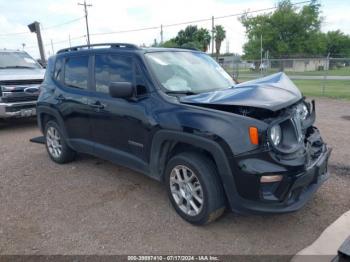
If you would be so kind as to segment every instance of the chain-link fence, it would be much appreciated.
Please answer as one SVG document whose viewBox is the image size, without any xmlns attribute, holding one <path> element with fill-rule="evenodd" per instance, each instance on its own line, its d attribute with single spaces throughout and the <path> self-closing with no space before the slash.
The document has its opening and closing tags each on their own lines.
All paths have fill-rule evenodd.
<svg viewBox="0 0 350 262">
<path fill-rule="evenodd" d="M 280 59 L 270 59 L 243 61 L 238 57 L 232 56 L 226 56 L 219 58 L 219 63 L 232 75 L 240 82 L 254 79 L 278 72 L 285 72 L 303 92 L 307 96 L 324 96 L 350 99 L 350 58 L 330 58 L 326 57 L 312 58 Z"/>
</svg>

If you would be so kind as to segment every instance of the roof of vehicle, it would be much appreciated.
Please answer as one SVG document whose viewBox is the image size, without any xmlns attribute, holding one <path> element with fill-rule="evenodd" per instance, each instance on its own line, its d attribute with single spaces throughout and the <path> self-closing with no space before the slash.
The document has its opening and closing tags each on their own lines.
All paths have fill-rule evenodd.
<svg viewBox="0 0 350 262">
<path fill-rule="evenodd" d="M 74 52 L 90 52 L 98 50 L 124 51 L 131 52 L 140 52 L 144 53 L 151 52 L 178 51 L 200 52 L 202 51 L 197 50 L 188 49 L 174 48 L 151 47 L 149 47 L 145 48 L 136 46 L 137 45 L 126 43 L 99 43 L 101 44 L 84 45 L 71 47 L 59 50 L 56 54 L 61 54 Z"/>
</svg>

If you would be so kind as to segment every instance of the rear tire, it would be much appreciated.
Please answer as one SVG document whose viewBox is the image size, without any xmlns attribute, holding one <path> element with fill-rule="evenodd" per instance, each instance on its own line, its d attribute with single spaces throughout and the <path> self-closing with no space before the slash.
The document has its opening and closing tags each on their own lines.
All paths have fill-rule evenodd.
<svg viewBox="0 0 350 262">
<path fill-rule="evenodd" d="M 70 162 L 74 160 L 76 156 L 76 152 L 70 148 L 67 144 L 63 135 L 60 128 L 56 122 L 52 120 L 51 120 L 46 123 L 45 128 L 45 143 L 47 151 L 50 157 L 53 161 L 57 163 L 62 164 Z"/>
<path fill-rule="evenodd" d="M 223 189 L 218 177 L 215 165 L 210 159 L 197 153 L 185 152 L 174 156 L 168 162 L 165 173 L 165 181 L 168 195 L 172 204 L 176 211 L 182 218 L 191 223 L 197 225 L 201 225 L 209 223 L 219 218 L 223 213 L 225 209 L 225 201 Z"/>
</svg>

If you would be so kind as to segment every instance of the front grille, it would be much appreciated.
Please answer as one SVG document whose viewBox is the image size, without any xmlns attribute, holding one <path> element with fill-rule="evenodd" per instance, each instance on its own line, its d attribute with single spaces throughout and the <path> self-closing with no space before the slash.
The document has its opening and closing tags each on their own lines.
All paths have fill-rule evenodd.
<svg viewBox="0 0 350 262">
<path fill-rule="evenodd" d="M 36 96 L 22 96 L 4 97 L 0 100 L 5 103 L 12 103 L 19 102 L 36 101 L 38 99 L 38 95 L 34 95 Z"/>
<path fill-rule="evenodd" d="M 44 79 L 33 79 L 31 80 L 10 80 L 0 81 L 0 85 L 26 85 L 37 84 L 41 84 L 43 80 Z"/>
</svg>

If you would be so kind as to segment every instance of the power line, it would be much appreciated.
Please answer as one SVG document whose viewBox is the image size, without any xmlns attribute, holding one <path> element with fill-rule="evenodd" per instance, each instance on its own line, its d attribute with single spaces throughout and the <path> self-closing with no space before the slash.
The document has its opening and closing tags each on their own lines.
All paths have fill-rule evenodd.
<svg viewBox="0 0 350 262">
<path fill-rule="evenodd" d="M 152 27 L 147 27 L 135 29 L 127 30 L 114 31 L 110 32 L 94 33 L 90 35 L 103 35 L 112 34 L 125 33 L 139 31 L 151 30 L 155 29 L 159 29 L 159 26 L 154 26 Z M 273 10 L 277 8 L 276 6 L 268 8 L 267 8 L 249 11 L 228 15 L 215 17 L 216 21 L 218 19 L 222 19 L 232 17 L 239 16 L 247 14 L 260 12 Z M 210 21 L 213 19 L 211 18 L 206 18 L 202 19 L 188 21 L 170 24 L 163 24 L 162 27 L 171 27 L 189 24 L 191 24 Z M 313 1 L 307 0 L 309 1 L 304 1 L 293 3 L 292 2 L 292 6 L 304 4 L 312 2 Z"/>
<path fill-rule="evenodd" d="M 133 32 L 149 30 L 159 29 L 159 26 L 156 26 L 152 27 L 148 27 L 135 29 L 125 30 L 115 31 L 109 32 L 95 33 L 90 34 L 92 35 L 102 35 L 113 34 L 124 33 Z"/>
<path fill-rule="evenodd" d="M 154 26 L 150 27 L 146 27 L 126 30 L 123 30 L 107 32 L 91 33 L 90 35 L 96 36 L 101 35 L 117 34 L 124 33 L 143 31 L 159 29 L 159 26 Z M 231 17 L 235 17 L 244 15 L 248 14 L 261 12 L 273 10 L 277 8 L 277 6 L 273 6 L 275 7 L 272 7 L 260 9 L 249 11 L 242 12 L 234 14 L 227 15 L 215 17 L 215 19 L 223 19 Z M 189 21 L 162 25 L 162 28 L 169 27 L 191 24 L 195 23 L 211 21 L 213 19 L 211 18 L 206 18 L 204 19 L 193 20 Z M 55 25 L 55 27 L 65 24 L 77 21 L 82 19 L 86 17 L 85 16 L 57 25 Z M 293 6 L 309 3 L 313 1 L 309 0 L 307 1 L 303 1 L 290 4 Z M 59 41 L 53 42 L 53 44 L 63 43 L 65 42 L 69 42 L 69 40 L 63 40 Z M 81 36 L 71 38 L 71 40 L 84 38 L 87 36 L 85 35 Z M 53 26 L 44 28 L 45 29 L 52 28 Z M 29 47 L 25 47 L 28 48 L 34 48 L 31 46 Z M 47 44 L 44 46 L 48 46 L 51 44 Z"/>
<path fill-rule="evenodd" d="M 70 24 L 78 21 L 84 19 L 84 17 L 81 17 L 71 20 L 58 24 L 46 27 L 43 27 L 42 31 L 58 27 L 63 26 L 67 24 Z M 31 33 L 26 31 L 24 32 L 20 32 L 10 33 L 0 34 L 0 37 L 14 36 L 18 35 L 29 34 Z"/>
<path fill-rule="evenodd" d="M 79 36 L 70 38 L 67 40 L 61 40 L 53 42 L 52 43 L 53 44 L 58 44 L 68 42 L 71 40 L 75 40 L 85 38 L 86 36 L 87 35 L 83 35 Z M 37 48 L 37 46 L 33 45 L 35 46 L 29 46 L 27 47 L 26 45 L 26 49 Z M 44 44 L 45 47 L 48 46 L 52 45 L 51 44 L 50 42 L 49 44 Z"/>
<path fill-rule="evenodd" d="M 85 16 L 81 17 L 71 20 L 68 21 L 63 23 L 50 26 L 42 28 L 44 29 L 42 30 L 46 30 L 54 28 L 63 26 L 69 24 L 79 21 L 85 18 L 83 17 Z"/>
</svg>

